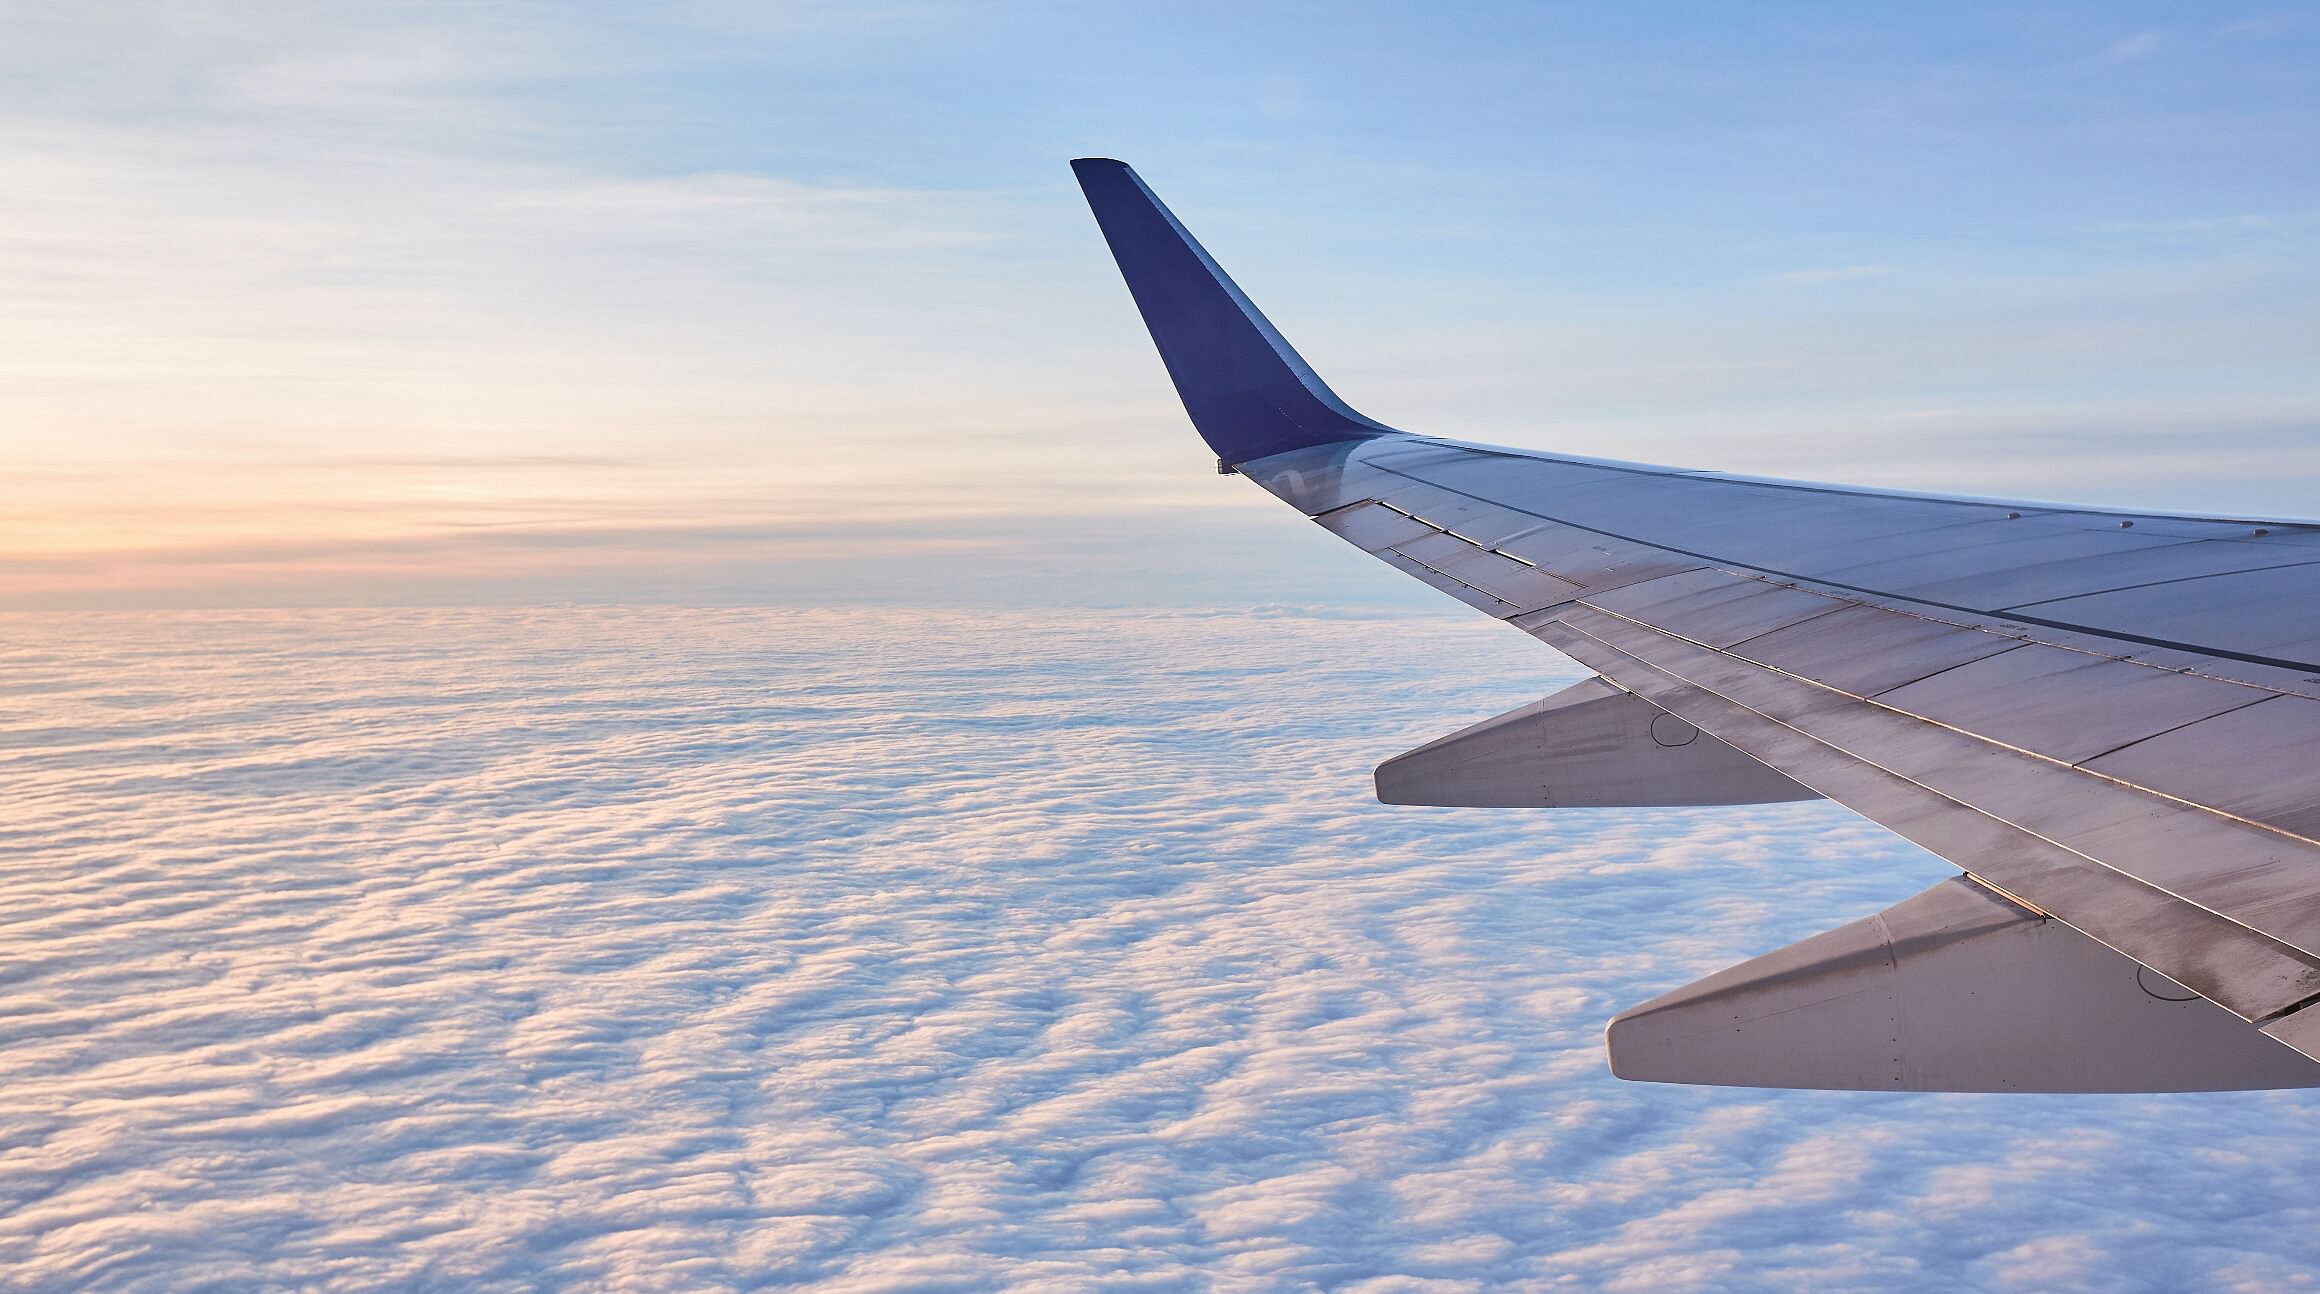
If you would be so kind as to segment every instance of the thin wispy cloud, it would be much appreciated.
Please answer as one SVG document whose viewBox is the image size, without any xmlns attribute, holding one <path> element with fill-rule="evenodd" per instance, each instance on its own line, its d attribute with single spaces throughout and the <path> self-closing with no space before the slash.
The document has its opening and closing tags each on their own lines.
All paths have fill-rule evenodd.
<svg viewBox="0 0 2320 1294">
<path fill-rule="evenodd" d="M 2309 356 L 2320 277 L 2309 22 L 2129 33 L 2107 12 L 2025 23 L 2006 6 L 1827 13 L 1484 5 L 1445 23 L 1403 9 L 986 5 L 77 5 L 39 2 L 0 13 L 0 457 L 0 1035 L 0 1286 L 36 1291 L 299 1287 L 357 1290 L 1062 1288 L 2281 1290 L 2318 1266 L 2308 1093 L 2041 1099 L 1737 1092 L 1620 1085 L 1603 1072 L 1600 1023 L 1620 1007 L 1911 894 L 1951 869 L 1827 805 L 1564 815 L 1386 809 L 1367 794 L 1374 762 L 1577 676 L 1520 635 L 1471 619 L 1209 468 L 1061 163 L 1090 152 L 1131 157 L 1342 392 L 1410 429 L 1737 470 L 2252 512 L 2310 512 L 2320 398 Z"/>
<path fill-rule="evenodd" d="M 1881 423 L 1891 408 L 2078 409 L 2207 402 L 2226 436 L 2238 403 L 2320 408 L 2304 358 L 2320 261 L 2301 153 L 2315 135 L 2294 25 L 2258 41 L 2183 28 L 2126 76 L 2089 67 L 2088 50 L 2140 51 L 2147 38 L 2092 15 L 2027 33 L 1998 10 L 1951 10 L 1946 43 L 1887 13 L 1816 27 L 1792 16 L 1493 8 L 1449 27 L 1357 5 L 1323 31 L 1274 12 L 1065 10 L 1032 5 L 684 7 L 674 10 L 325 6 L 257 16 L 238 5 L 14 6 L 0 25 L 0 156 L 18 185 L 0 249 L 1 548 L 81 555 L 93 582 L 120 554 L 241 538 L 285 551 L 505 524 L 507 499 L 577 530 L 663 520 L 1063 513 L 1088 496 L 1157 516 L 1198 497 L 1196 447 L 1060 162 L 1077 153 L 1129 154 L 1339 387 L 1399 426 L 1594 453 L 1796 473 L 1789 438 Z M 345 455 L 537 463 L 529 472 L 344 469 Z M 1870 438 L 1836 477 L 1878 473 L 1891 448 Z M 618 479 L 561 465 L 573 456 L 635 463 Z"/>
<path fill-rule="evenodd" d="M 2145 30 L 2121 37 L 2105 47 L 2100 57 L 2107 62 L 2130 62 L 2151 57 L 2161 51 L 2167 43 L 2167 34 L 2158 30 Z"/>
<path fill-rule="evenodd" d="M 1777 276 L 1782 281 L 1800 283 L 1824 283 L 1883 277 L 1895 273 L 1894 267 L 1880 264 L 1854 264 L 1839 266 L 1809 268 L 1787 271 Z"/>
</svg>

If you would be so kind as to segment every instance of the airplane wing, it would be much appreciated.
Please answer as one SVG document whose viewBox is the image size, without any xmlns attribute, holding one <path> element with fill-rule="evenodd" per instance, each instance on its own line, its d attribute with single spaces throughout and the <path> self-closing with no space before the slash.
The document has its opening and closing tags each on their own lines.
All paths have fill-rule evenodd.
<svg viewBox="0 0 2320 1294">
<path fill-rule="evenodd" d="M 1606 1035 L 1614 1073 L 1654 1081 L 1887 1090 L 2151 1091 L 2320 1086 L 2320 523 L 2153 514 L 1808 484 L 1474 445 L 1396 431 L 1353 410 L 1318 377 L 1133 171 L 1111 159 L 1078 159 L 1073 169 L 1191 419 L 1220 461 L 1358 548 L 1578 660 L 1600 677 L 1382 764 L 1377 791 L 1389 803 L 1546 806 L 1745 803 L 1826 796 L 1955 862 L 1965 874 L 1884 912 L 1730 969 L 1619 1015 Z"/>
</svg>

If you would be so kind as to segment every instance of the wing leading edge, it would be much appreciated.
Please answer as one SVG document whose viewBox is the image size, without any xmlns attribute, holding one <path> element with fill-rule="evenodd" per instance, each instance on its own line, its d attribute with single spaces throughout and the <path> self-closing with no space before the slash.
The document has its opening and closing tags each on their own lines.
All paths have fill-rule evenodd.
<svg viewBox="0 0 2320 1294">
<path fill-rule="evenodd" d="M 1532 634 L 1677 725 L 1619 719 L 1619 704 L 1552 702 L 1444 739 L 1380 770 L 1381 795 L 1424 772 L 1422 803 L 1670 803 L 1680 784 L 1652 785 L 1664 767 L 1700 785 L 1701 750 L 1727 748 L 1766 767 L 1763 779 L 1719 773 L 1712 803 L 1825 795 L 1950 859 L 2011 919 L 1933 920 L 1963 907 L 1940 888 L 1871 920 L 1916 931 L 1899 941 L 1847 926 L 1623 1014 L 1610 1033 L 1615 1072 L 1667 1081 L 1956 1090 L 2169 1090 L 2320 1085 L 2320 906 L 2320 606 L 2320 524 L 2134 513 L 1775 481 L 1473 445 L 1401 433 L 1355 412 L 1325 385 L 1134 173 L 1116 160 L 1082 159 L 1072 165 L 1195 427 L 1225 463 L 1379 560 Z M 1924 1002 L 1971 1003 L 2000 962 L 2044 991 L 1942 1022 Z M 1886 1030 L 1907 1060 L 1863 1067 L 1862 1030 Z M 1718 743 L 1688 753 L 1651 750 L 1689 727 Z M 1852 1007 L 1798 1012 L 1796 995 Z M 2195 1049 L 2201 1064 L 2148 1063 Z M 1589 742 L 1570 744 L 1579 713 Z"/>
</svg>

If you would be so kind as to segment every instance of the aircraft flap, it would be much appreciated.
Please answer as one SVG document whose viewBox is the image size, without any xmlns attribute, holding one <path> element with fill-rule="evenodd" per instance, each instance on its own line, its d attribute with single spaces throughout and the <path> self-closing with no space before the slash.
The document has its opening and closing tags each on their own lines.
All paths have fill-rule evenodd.
<svg viewBox="0 0 2320 1294">
<path fill-rule="evenodd" d="M 1717 973 L 1617 1016 L 1606 1030 L 1611 1068 L 1622 1079 L 1700 1084 L 1856 1090 L 2131 1092 L 2320 1087 L 2320 1066 L 2225 1010 L 2055 919 L 2032 913 L 1963 877 L 1943 882 L 1893 908 Z"/>
<path fill-rule="evenodd" d="M 1474 807 L 1629 807 L 1752 804 L 1820 798 L 1816 793 L 1682 719 L 1596 678 L 1428 743 L 1380 765 L 1375 772 L 1377 798 L 1389 804 Z"/>
</svg>

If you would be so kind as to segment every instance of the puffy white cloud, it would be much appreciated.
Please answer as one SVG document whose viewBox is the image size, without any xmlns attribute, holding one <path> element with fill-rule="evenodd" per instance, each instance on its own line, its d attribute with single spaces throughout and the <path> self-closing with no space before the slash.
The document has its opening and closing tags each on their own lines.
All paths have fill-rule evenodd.
<svg viewBox="0 0 2320 1294">
<path fill-rule="evenodd" d="M 1624 1085 L 1603 1071 L 1598 1030 L 1609 1013 L 1727 962 L 1877 908 L 1947 874 L 1946 866 L 1825 805 L 1564 815 L 1391 809 L 1369 799 L 1367 767 L 1404 747 L 1557 686 L 1566 667 L 1506 630 L 1451 617 L 1312 617 L 1279 607 L 1264 616 L 787 611 L 414 611 L 7 619 L 0 724 L 12 804 L 0 834 L 0 1272 L 23 1289 L 305 1285 L 351 1289 L 1184 1287 L 1365 1289 L 2284 1288 L 2316 1262 L 2310 1096 L 1999 1098 L 1717 1091 Z"/>
</svg>

